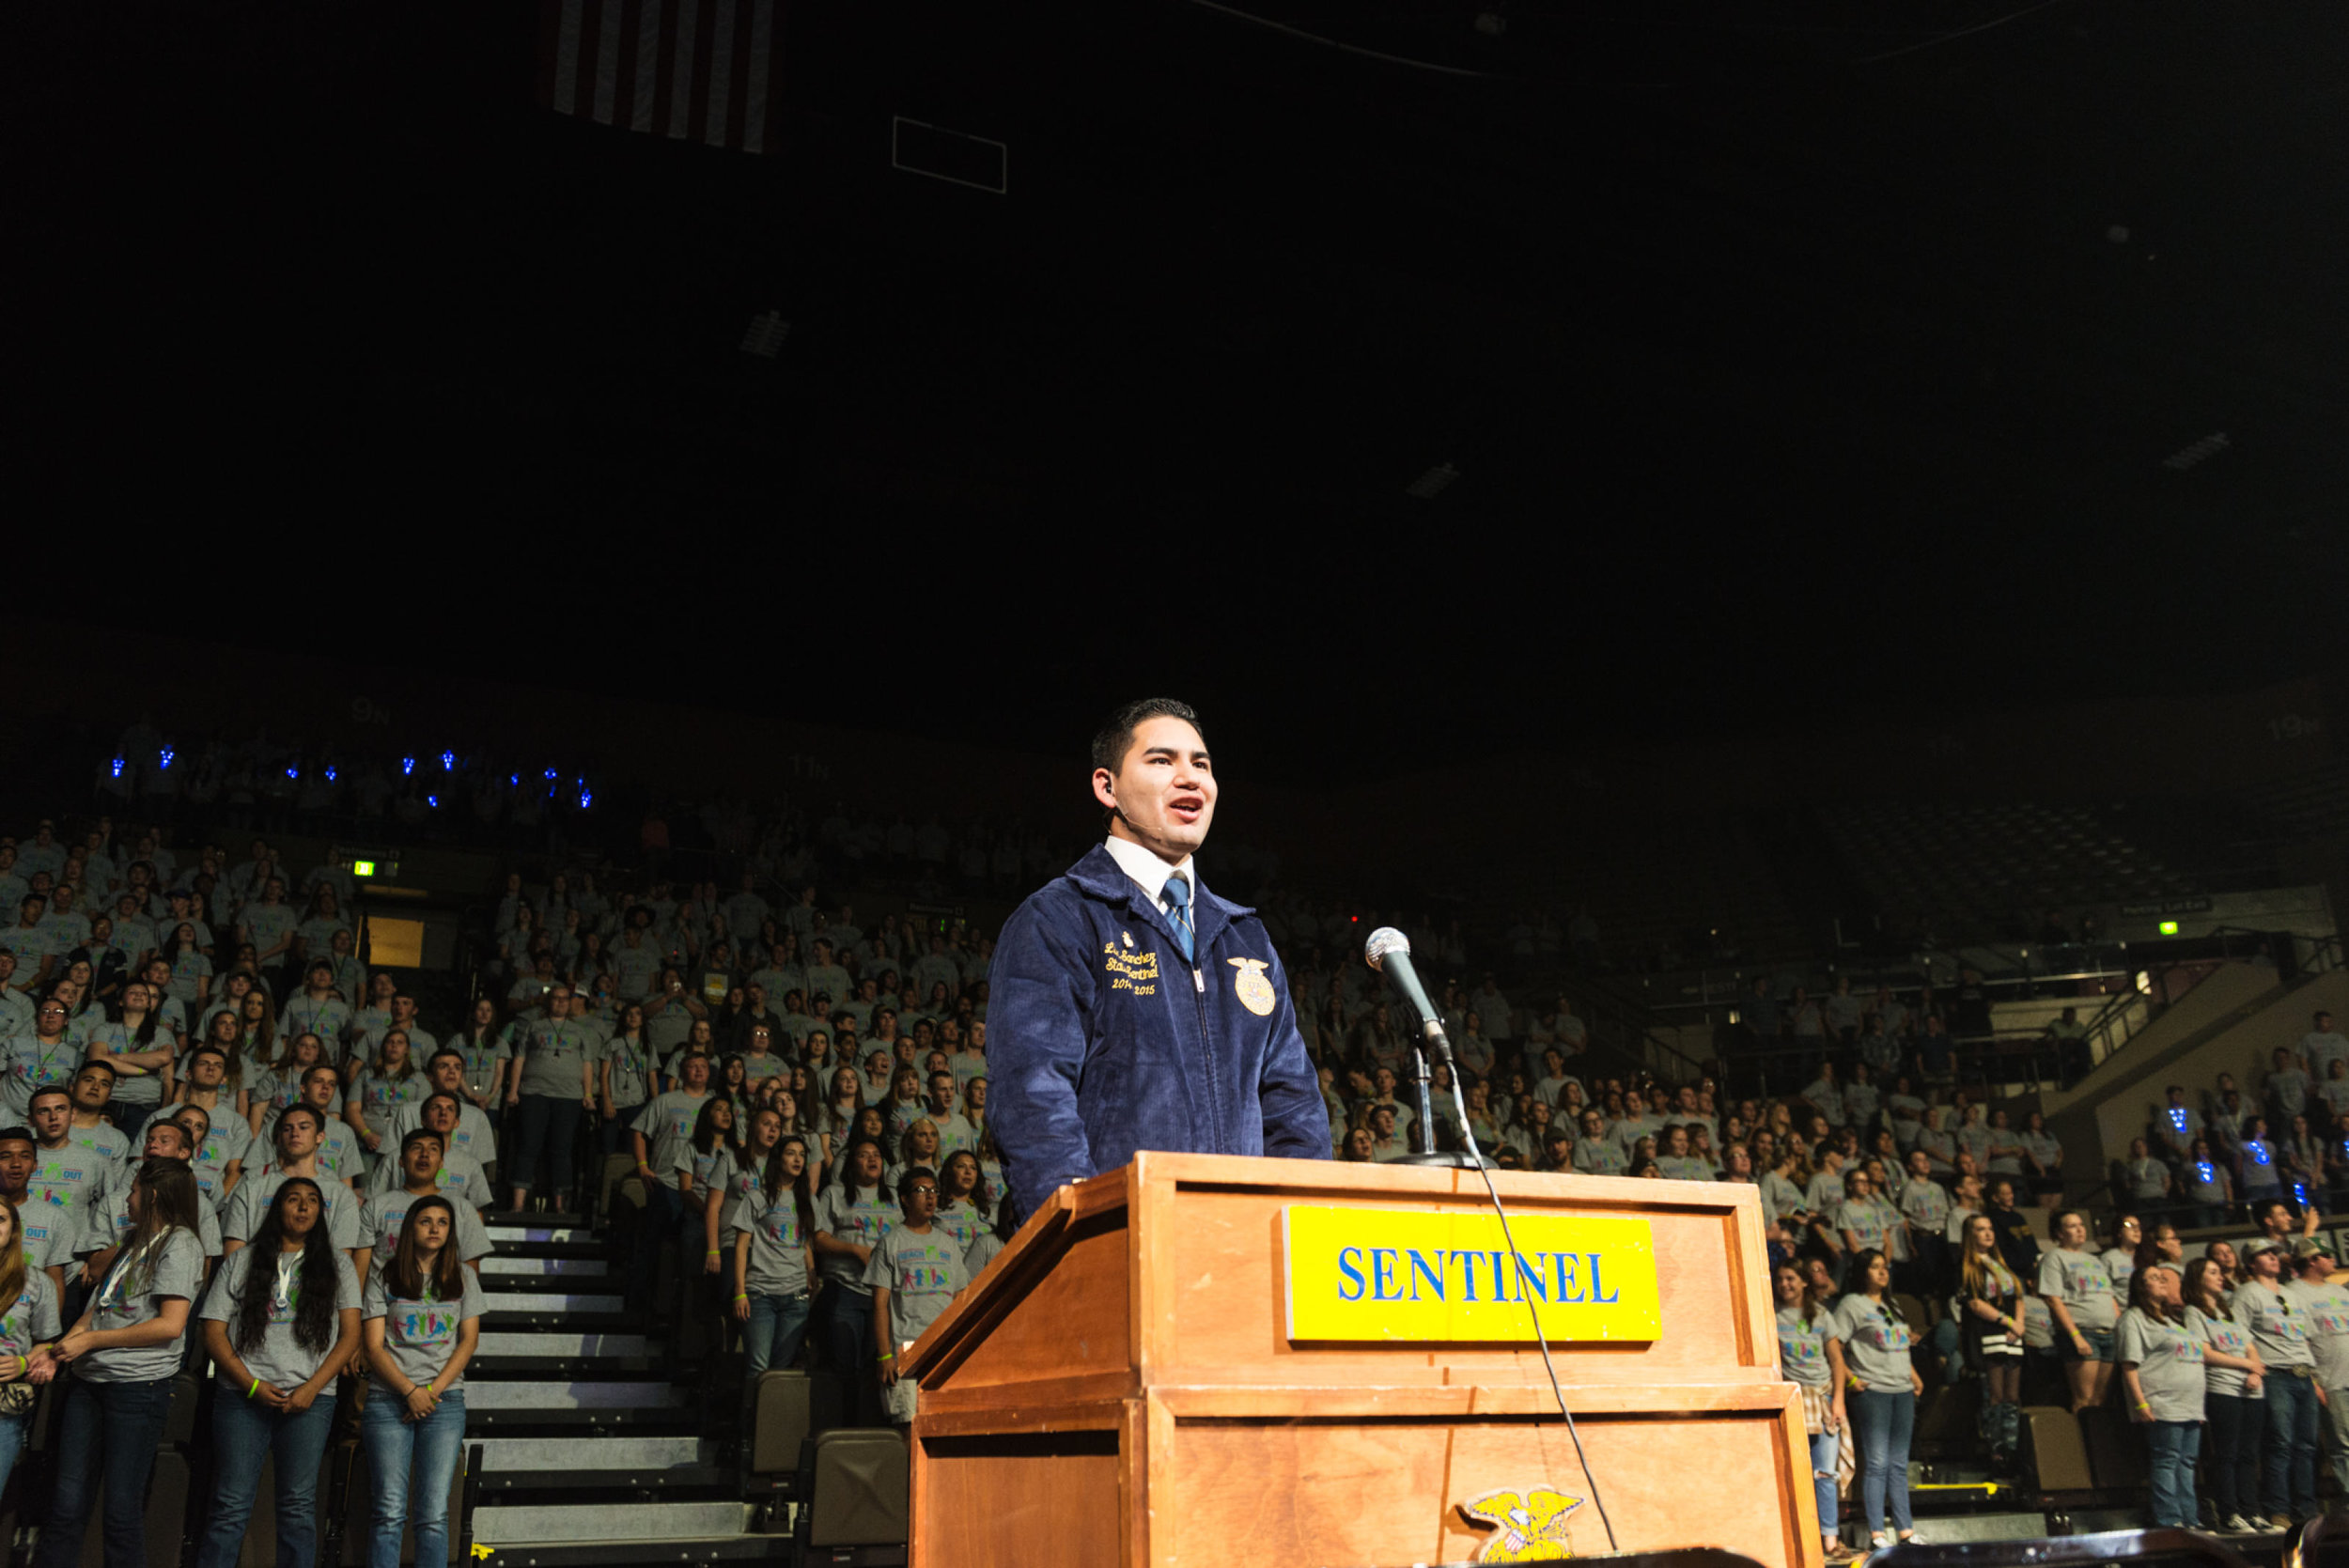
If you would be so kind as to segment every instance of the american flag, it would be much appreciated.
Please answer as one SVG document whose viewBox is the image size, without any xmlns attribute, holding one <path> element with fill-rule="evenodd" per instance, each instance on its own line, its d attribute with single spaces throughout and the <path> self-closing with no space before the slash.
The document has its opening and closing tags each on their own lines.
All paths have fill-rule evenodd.
<svg viewBox="0 0 2349 1568">
<path fill-rule="evenodd" d="M 773 153 L 779 146 L 783 25 L 782 0 L 541 0 L 538 100 L 542 106 L 614 126 L 754 153 Z"/>
</svg>

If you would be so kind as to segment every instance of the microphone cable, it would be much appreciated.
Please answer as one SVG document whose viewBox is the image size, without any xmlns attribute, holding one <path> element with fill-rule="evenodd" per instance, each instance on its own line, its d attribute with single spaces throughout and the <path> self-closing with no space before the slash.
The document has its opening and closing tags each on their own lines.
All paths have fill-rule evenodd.
<svg viewBox="0 0 2349 1568">
<path fill-rule="evenodd" d="M 1537 1311 L 1520 1280 L 1520 1296 L 1524 1297 L 1543 1362 L 1559 1413 L 1563 1418 L 1606 1534 L 1610 1552 L 1620 1550 L 1595 1471 L 1591 1468 L 1573 1416 L 1564 1398 Z M 1476 1143 L 1465 1106 L 1458 1071 L 1454 1068 L 1451 1088 L 1463 1139 L 1487 1188 L 1513 1265 L 1517 1258 L 1508 1219 L 1488 1165 Z"/>
</svg>

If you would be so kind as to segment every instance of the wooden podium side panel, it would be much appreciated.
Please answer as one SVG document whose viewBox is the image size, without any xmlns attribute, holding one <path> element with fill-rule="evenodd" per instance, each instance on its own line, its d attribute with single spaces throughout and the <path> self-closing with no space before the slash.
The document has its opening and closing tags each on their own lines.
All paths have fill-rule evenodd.
<svg viewBox="0 0 2349 1568">
<path fill-rule="evenodd" d="M 911 1535 L 914 1568 L 1120 1568 L 1126 1523 L 1118 1431 L 1112 1430 L 923 1438 Z"/>
<path fill-rule="evenodd" d="M 1036 1385 L 1074 1378 L 1114 1376 L 1123 1389 L 1129 1387 L 1135 1360 L 1132 1340 L 1129 1239 L 1121 1210 L 1082 1222 L 1056 1264 L 1023 1295 L 1006 1293 L 997 1301 L 993 1321 L 969 1338 L 942 1368 L 949 1393 L 935 1402 L 941 1409 L 990 1397 L 978 1391 L 1010 1384 Z M 926 1394 L 937 1380 L 925 1375 Z"/>
<path fill-rule="evenodd" d="M 1463 1518 L 1457 1505 L 1485 1493 L 1547 1483 L 1585 1500 L 1592 1495 L 1563 1422 L 1512 1420 L 1471 1422 L 1339 1420 L 1268 1423 L 1242 1420 L 1176 1421 L 1169 1476 L 1175 1506 L 1154 1508 L 1153 1568 L 1290 1568 L 1312 1563 L 1402 1564 L 1466 1560 L 1494 1533 Z M 1623 1551 L 1710 1545 L 1730 1547 L 1774 1568 L 1799 1568 L 1818 1560 L 1817 1536 L 1807 1511 L 1789 1503 L 1782 1420 L 1769 1411 L 1579 1418 L 1579 1431 Z M 1568 1516 L 1573 1555 L 1593 1557 L 1609 1549 L 1596 1506 L 1586 1500 Z"/>
</svg>

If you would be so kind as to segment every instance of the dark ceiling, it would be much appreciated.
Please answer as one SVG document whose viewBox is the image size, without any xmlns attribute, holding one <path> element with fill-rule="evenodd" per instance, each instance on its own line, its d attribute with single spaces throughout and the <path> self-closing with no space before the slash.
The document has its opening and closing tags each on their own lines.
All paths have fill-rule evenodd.
<svg viewBox="0 0 2349 1568">
<path fill-rule="evenodd" d="M 194 569 L 204 598 L 188 629 L 255 639 L 316 601 L 362 632 L 347 651 L 433 660 L 490 624 L 518 629 L 511 670 L 710 699 L 714 687 L 830 684 L 862 712 L 859 660 L 891 691 L 935 664 L 964 695 L 926 720 L 1058 741 L 1068 717 L 1139 685 L 1184 685 L 1318 747 L 1382 687 L 1448 749 L 1525 732 L 1831 722 L 1834 706 L 1981 705 L 2261 681 L 2341 663 L 2349 458 L 2349 7 L 2200 0 L 1734 4 L 1242 0 L 979 4 L 798 0 L 787 18 L 788 147 L 764 159 L 612 131 L 531 108 L 533 0 L 399 8 L 272 0 L 210 8 L 136 1 L 11 17 L 9 306 L 20 472 L 65 557 L 107 566 L 131 520 L 179 535 L 169 579 L 89 613 L 176 620 Z M 1005 196 L 890 171 L 893 113 L 1001 139 L 1011 150 Z M 774 309 L 793 329 L 772 361 L 739 349 L 753 316 Z M 592 629 L 585 650 L 532 634 L 551 622 Z M 1134 624 L 1152 598 L 1181 607 L 1166 632 Z M 1407 489 L 1445 463 L 1457 477 L 1431 498 Z"/>
</svg>

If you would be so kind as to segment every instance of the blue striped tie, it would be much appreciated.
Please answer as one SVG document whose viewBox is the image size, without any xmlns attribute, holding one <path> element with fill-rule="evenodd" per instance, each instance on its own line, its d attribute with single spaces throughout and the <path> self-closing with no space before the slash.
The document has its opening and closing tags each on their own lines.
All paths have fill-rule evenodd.
<svg viewBox="0 0 2349 1568">
<path fill-rule="evenodd" d="M 1190 892 L 1186 879 L 1179 876 L 1172 876 L 1166 881 L 1163 892 L 1168 904 L 1168 911 L 1183 955 L 1187 963 L 1193 962 L 1193 928 L 1190 909 Z"/>
</svg>

